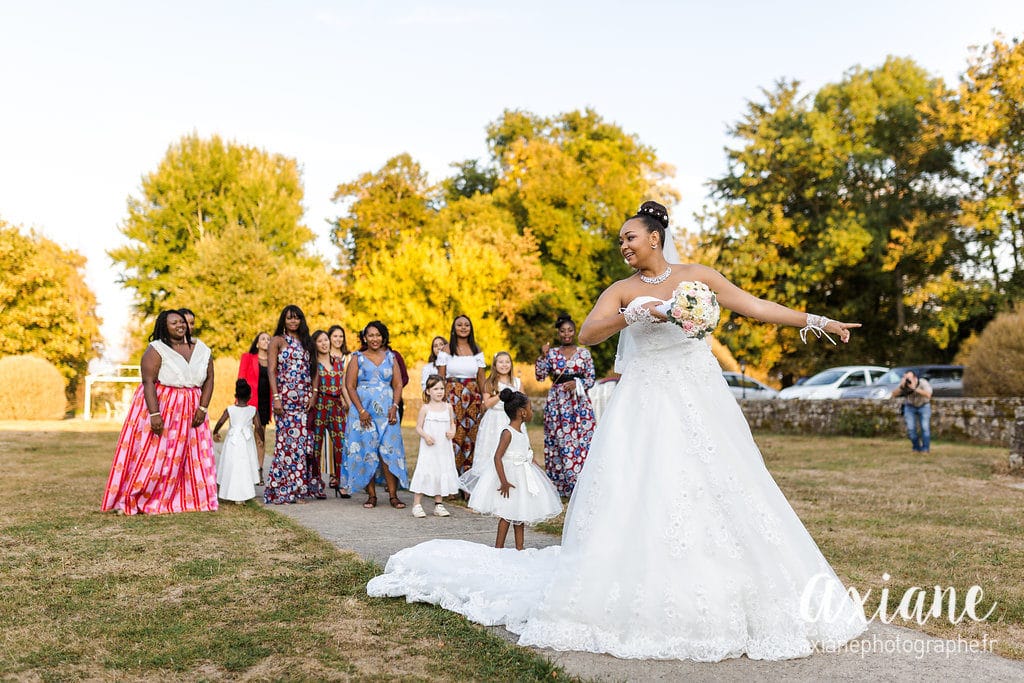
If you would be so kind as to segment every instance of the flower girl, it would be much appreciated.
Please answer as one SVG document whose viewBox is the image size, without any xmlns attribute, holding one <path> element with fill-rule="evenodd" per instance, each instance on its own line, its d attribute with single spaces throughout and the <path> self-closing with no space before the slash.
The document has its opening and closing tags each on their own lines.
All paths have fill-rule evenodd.
<svg viewBox="0 0 1024 683">
<path fill-rule="evenodd" d="M 485 470 L 493 470 L 494 463 L 491 457 L 495 450 L 503 427 L 510 423 L 499 394 L 505 387 L 518 392 L 521 384 L 519 378 L 514 377 L 512 358 L 508 352 L 502 351 L 494 355 L 491 371 L 483 385 L 483 405 L 485 412 L 480 422 L 474 453 L 480 453 L 482 457 L 474 459 L 473 466 L 460 476 L 460 487 L 470 494 Z"/>
<path fill-rule="evenodd" d="M 522 550 L 524 546 L 524 525 L 536 523 L 557 516 L 562 510 L 561 502 L 557 491 L 544 472 L 534 461 L 525 424 L 532 416 L 533 412 L 528 397 L 523 393 L 506 388 L 499 393 L 510 423 L 503 427 L 493 456 L 494 467 L 482 473 L 468 502 L 469 507 L 479 512 L 499 517 L 495 547 L 504 548 L 509 526 L 513 527 L 516 550 Z"/>
<path fill-rule="evenodd" d="M 452 441 L 456 430 L 453 410 L 445 400 L 445 383 L 439 375 L 430 375 L 425 382 L 424 402 L 417 419 L 416 432 L 421 436 L 416 468 L 409 487 L 414 494 L 412 513 L 414 517 L 423 518 L 426 514 L 421 504 L 423 495 L 433 496 L 435 501 L 433 515 L 441 517 L 451 516 L 441 502 L 443 496 L 459 493 L 459 479 L 455 465 Z"/>
<path fill-rule="evenodd" d="M 240 504 L 256 496 L 255 486 L 259 481 L 259 467 L 254 432 L 258 427 L 257 407 L 248 405 L 251 394 L 251 389 L 246 379 L 237 379 L 235 393 L 236 404 L 226 408 L 213 429 L 213 439 L 219 442 L 221 438 L 219 431 L 225 422 L 230 420 L 230 426 L 216 466 L 220 498 Z"/>
</svg>

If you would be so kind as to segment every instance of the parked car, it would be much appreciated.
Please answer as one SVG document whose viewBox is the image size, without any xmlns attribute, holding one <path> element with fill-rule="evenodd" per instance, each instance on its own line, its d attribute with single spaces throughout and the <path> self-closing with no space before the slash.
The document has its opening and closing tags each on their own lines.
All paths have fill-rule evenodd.
<svg viewBox="0 0 1024 683">
<path fill-rule="evenodd" d="M 933 397 L 963 397 L 963 365 L 932 365 L 922 364 L 896 367 L 887 372 L 870 386 L 858 387 L 846 389 L 841 393 L 841 398 L 852 398 L 885 399 L 890 397 L 893 391 L 899 384 L 904 374 L 909 370 L 913 370 L 918 377 L 922 377 L 929 382 L 933 390 Z"/>
<path fill-rule="evenodd" d="M 827 369 L 809 378 L 800 385 L 788 387 L 781 390 L 777 397 L 781 399 L 838 399 L 844 389 L 870 385 L 887 373 L 887 368 L 876 366 L 842 366 Z"/>
<path fill-rule="evenodd" d="M 733 372 L 723 371 L 723 374 L 730 391 L 736 399 L 757 400 L 775 399 L 779 393 L 770 387 L 748 376 Z"/>
</svg>

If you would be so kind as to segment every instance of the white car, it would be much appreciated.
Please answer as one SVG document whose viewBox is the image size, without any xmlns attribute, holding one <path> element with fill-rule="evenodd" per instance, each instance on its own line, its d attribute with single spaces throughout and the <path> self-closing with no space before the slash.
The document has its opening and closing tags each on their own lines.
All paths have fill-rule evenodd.
<svg viewBox="0 0 1024 683">
<path fill-rule="evenodd" d="M 723 375 L 733 396 L 738 399 L 753 400 L 762 400 L 773 399 L 777 397 L 778 393 L 777 391 L 748 376 L 733 372 L 723 371 Z"/>
<path fill-rule="evenodd" d="M 888 368 L 876 366 L 841 366 L 827 369 L 811 377 L 801 384 L 782 389 L 777 398 L 784 399 L 836 399 L 840 398 L 842 391 L 848 388 L 870 385 L 887 372 Z"/>
</svg>

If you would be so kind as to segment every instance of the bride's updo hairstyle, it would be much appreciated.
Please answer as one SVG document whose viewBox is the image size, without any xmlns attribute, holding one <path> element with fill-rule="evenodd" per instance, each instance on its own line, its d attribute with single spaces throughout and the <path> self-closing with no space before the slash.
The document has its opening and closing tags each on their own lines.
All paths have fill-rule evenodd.
<svg viewBox="0 0 1024 683">
<path fill-rule="evenodd" d="M 558 330 L 566 323 L 570 324 L 576 330 L 576 325 L 571 316 L 567 313 L 562 312 L 558 317 L 554 325 L 555 329 Z"/>
<path fill-rule="evenodd" d="M 505 388 L 498 394 L 503 403 L 504 410 L 509 419 L 515 419 L 517 412 L 528 404 L 529 399 L 524 393 L 507 388 Z"/>
<path fill-rule="evenodd" d="M 669 223 L 668 213 L 666 207 L 654 201 L 645 201 L 640 207 L 637 212 L 630 220 L 638 220 L 643 223 L 648 233 L 658 232 L 659 237 L 659 246 L 663 249 L 666 242 L 666 233 Z"/>
</svg>

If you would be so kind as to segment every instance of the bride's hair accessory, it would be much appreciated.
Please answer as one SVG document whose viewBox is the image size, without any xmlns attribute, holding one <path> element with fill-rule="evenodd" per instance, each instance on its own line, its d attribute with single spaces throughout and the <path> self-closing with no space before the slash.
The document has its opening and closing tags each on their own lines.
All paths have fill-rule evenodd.
<svg viewBox="0 0 1024 683">
<path fill-rule="evenodd" d="M 642 218 L 649 216 L 654 218 L 663 230 L 668 227 L 669 219 L 667 209 L 659 203 L 651 201 L 645 201 L 637 211 L 635 216 Z"/>
<path fill-rule="evenodd" d="M 807 340 L 807 332 L 811 331 L 819 340 L 823 334 L 834 346 L 837 343 L 825 332 L 825 328 L 831 320 L 827 317 L 808 313 L 806 324 L 799 332 L 801 340 L 806 344 Z"/>
<path fill-rule="evenodd" d="M 619 312 L 623 314 L 625 320 L 628 326 L 641 321 L 654 323 L 655 319 L 649 310 L 641 306 L 621 308 Z"/>
<path fill-rule="evenodd" d="M 646 201 L 639 208 L 633 218 L 641 221 L 644 225 L 648 233 L 658 232 L 660 246 L 664 248 L 666 241 L 666 233 L 669 223 L 669 219 L 667 209 L 659 203 L 651 201 Z"/>
<path fill-rule="evenodd" d="M 652 277 L 645 276 L 641 273 L 639 277 L 642 282 L 649 284 L 659 284 L 668 279 L 672 272 L 671 266 L 668 266 L 666 270 L 659 275 Z"/>
</svg>

